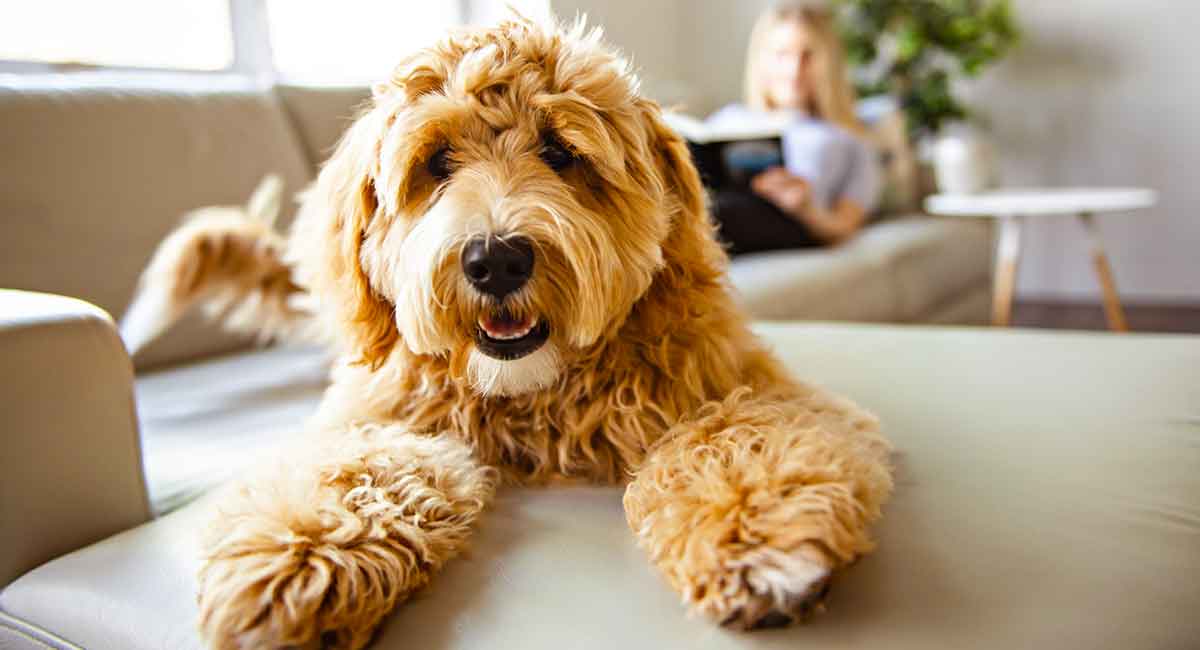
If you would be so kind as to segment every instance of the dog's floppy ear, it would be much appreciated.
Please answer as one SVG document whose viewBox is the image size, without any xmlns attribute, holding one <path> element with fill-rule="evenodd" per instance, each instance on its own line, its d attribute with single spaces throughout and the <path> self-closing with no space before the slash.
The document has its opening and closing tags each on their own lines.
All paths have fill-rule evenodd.
<svg viewBox="0 0 1200 650">
<path fill-rule="evenodd" d="M 691 276 L 700 275 L 706 277 L 722 273 L 727 263 L 727 257 L 716 239 L 713 225 L 708 213 L 708 197 L 686 141 L 663 120 L 660 107 L 654 102 L 642 99 L 640 105 L 653 144 L 656 163 L 666 192 L 676 203 L 669 234 L 664 246 L 664 255 L 668 266 L 677 271 L 686 271 Z"/>
<path fill-rule="evenodd" d="M 320 173 L 305 210 L 312 222 L 303 224 L 296 234 L 308 240 L 298 244 L 303 250 L 318 251 L 308 269 L 309 281 L 322 299 L 330 301 L 336 326 L 358 361 L 376 368 L 383 363 L 400 338 L 394 319 L 394 305 L 373 288 L 361 265 L 360 252 L 368 225 L 376 214 L 378 207 L 374 178 L 378 165 L 378 150 L 382 134 L 382 115 L 373 110 L 366 113 L 351 126 Z"/>
<path fill-rule="evenodd" d="M 655 153 L 660 171 L 667 185 L 667 190 L 675 195 L 683 211 L 693 216 L 706 214 L 706 195 L 698 172 L 692 161 L 691 154 L 686 142 L 679 134 L 669 127 L 663 119 L 661 110 L 657 104 L 646 100 L 642 100 L 642 110 L 651 131 L 651 137 L 656 149 Z"/>
</svg>

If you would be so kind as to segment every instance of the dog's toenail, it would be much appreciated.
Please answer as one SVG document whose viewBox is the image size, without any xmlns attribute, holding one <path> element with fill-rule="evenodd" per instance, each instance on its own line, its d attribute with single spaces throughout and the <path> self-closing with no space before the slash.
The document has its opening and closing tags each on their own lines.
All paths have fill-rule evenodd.
<svg viewBox="0 0 1200 650">
<path fill-rule="evenodd" d="M 817 595 L 815 599 L 822 601 L 827 597 L 831 590 L 832 581 L 826 581 L 822 586 Z"/>
<path fill-rule="evenodd" d="M 754 625 L 754 629 L 760 629 L 784 627 L 792 623 L 791 617 L 774 609 L 757 621 Z"/>
</svg>

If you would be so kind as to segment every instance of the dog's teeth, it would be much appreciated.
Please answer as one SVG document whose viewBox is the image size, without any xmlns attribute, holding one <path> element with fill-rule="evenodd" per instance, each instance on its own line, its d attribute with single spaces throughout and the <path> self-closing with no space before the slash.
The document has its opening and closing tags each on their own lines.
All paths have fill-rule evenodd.
<svg viewBox="0 0 1200 650">
<path fill-rule="evenodd" d="M 486 319 L 479 319 L 479 325 L 490 338 L 497 340 L 513 340 L 523 338 L 533 330 L 537 323 L 536 319 L 528 322 L 522 329 L 508 332 L 499 332 L 488 326 Z"/>
</svg>

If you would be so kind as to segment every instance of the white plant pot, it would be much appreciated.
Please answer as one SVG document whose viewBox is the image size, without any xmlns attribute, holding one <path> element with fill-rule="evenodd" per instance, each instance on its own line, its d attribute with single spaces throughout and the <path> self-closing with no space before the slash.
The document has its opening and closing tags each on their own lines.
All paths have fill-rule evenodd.
<svg viewBox="0 0 1200 650">
<path fill-rule="evenodd" d="M 974 194 L 995 187 L 996 169 L 994 152 L 989 142 L 978 133 L 970 130 L 959 129 L 946 131 L 934 141 L 932 149 L 932 159 L 938 191 L 945 194 Z"/>
</svg>

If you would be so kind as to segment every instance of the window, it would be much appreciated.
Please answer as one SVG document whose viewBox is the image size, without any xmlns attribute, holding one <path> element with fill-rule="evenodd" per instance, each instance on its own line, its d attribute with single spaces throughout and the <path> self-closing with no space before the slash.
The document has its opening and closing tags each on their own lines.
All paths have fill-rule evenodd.
<svg viewBox="0 0 1200 650">
<path fill-rule="evenodd" d="M 274 68 L 280 78 L 288 82 L 318 84 L 324 83 L 359 84 L 384 79 L 403 56 L 432 43 L 442 36 L 448 28 L 468 22 L 479 24 L 493 23 L 509 15 L 506 5 L 535 20 L 549 15 L 549 0 L 343 0 L 339 2 L 299 2 L 295 0 L 266 0 L 270 39 Z"/>
<path fill-rule="evenodd" d="M 0 60 L 119 67 L 156 68 L 213 71 L 229 68 L 235 59 L 229 0 L 189 0 L 182 2 L 159 0 L 0 0 Z"/>
<path fill-rule="evenodd" d="M 290 82 L 319 83 L 365 83 L 385 78 L 394 66 L 405 54 L 432 43 L 450 27 L 463 22 L 460 3 L 441 0 L 382 1 L 378 0 L 342 0 L 338 2 L 298 2 L 294 0 L 266 0 L 271 50 L 275 69 L 281 78 Z"/>
<path fill-rule="evenodd" d="M 550 13 L 549 0 L 0 0 L 0 68 L 38 71 L 52 64 L 78 64 L 103 68 L 143 68 L 190 71 L 230 71 L 248 75 L 264 82 L 279 80 L 292 83 L 352 85 L 383 79 L 403 56 L 440 38 L 449 27 L 466 23 L 487 24 L 509 16 L 508 5 L 529 18 L 542 19 Z"/>
</svg>

